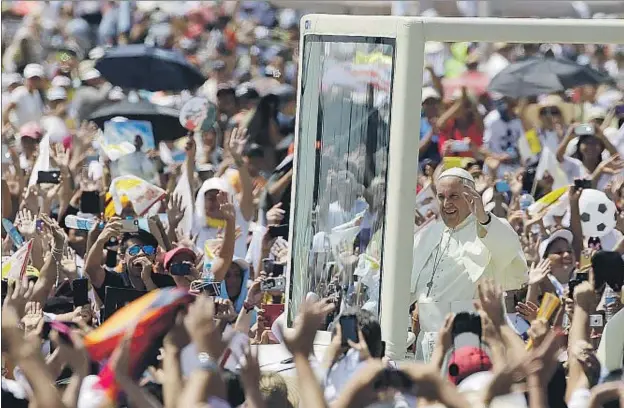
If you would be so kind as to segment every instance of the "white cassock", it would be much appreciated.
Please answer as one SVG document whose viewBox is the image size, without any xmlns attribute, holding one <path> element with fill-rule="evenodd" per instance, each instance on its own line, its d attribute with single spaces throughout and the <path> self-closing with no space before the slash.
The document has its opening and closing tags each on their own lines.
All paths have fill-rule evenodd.
<svg viewBox="0 0 624 408">
<path fill-rule="evenodd" d="M 482 279 L 491 278 L 506 290 L 520 289 L 528 278 L 528 266 L 517 234 L 507 221 L 492 215 L 489 225 L 481 226 L 472 214 L 454 229 L 449 228 L 440 220 L 433 223 L 415 236 L 413 259 L 411 303 L 418 301 L 421 332 L 437 333 L 442 325 L 447 314 L 473 310 L 473 299 L 477 298 L 477 284 Z M 435 340 L 435 336 L 429 336 L 429 340 Z"/>
</svg>

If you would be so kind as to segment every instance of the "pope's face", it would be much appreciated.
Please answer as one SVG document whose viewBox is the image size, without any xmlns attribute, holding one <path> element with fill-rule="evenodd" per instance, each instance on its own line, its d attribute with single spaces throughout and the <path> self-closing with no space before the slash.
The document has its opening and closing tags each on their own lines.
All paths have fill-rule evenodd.
<svg viewBox="0 0 624 408">
<path fill-rule="evenodd" d="M 437 198 L 439 202 L 441 215 L 445 225 L 450 228 L 454 228 L 467 218 L 470 213 L 470 209 L 468 203 L 464 197 L 464 186 L 460 178 L 454 177 L 444 177 L 436 183 Z"/>
</svg>

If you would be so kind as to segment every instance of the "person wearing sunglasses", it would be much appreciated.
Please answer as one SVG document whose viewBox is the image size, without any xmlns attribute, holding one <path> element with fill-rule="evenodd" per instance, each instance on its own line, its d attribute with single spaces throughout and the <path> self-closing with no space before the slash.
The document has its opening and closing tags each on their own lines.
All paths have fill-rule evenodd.
<svg viewBox="0 0 624 408">
<path fill-rule="evenodd" d="M 162 287 L 177 286 L 171 275 L 153 273 L 153 266 L 157 255 L 158 243 L 154 235 L 142 230 L 135 233 L 121 233 L 121 222 L 119 218 L 112 218 L 103 229 L 90 249 L 85 261 L 85 272 L 91 281 L 96 294 L 105 303 L 106 287 L 133 289 L 143 291 L 147 291 Z M 112 238 L 119 239 L 121 260 L 118 264 L 117 270 L 111 270 L 104 267 L 105 253 L 109 252 L 107 247 Z"/>
</svg>

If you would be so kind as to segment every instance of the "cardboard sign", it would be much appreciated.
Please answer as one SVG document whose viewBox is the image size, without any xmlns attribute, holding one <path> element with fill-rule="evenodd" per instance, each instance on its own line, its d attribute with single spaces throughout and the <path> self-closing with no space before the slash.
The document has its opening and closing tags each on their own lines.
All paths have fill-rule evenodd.
<svg viewBox="0 0 624 408">
<path fill-rule="evenodd" d="M 151 122 L 143 121 L 123 119 L 114 119 L 104 123 L 104 139 L 107 145 L 112 146 L 120 145 L 125 142 L 135 146 L 135 140 L 137 136 L 141 137 L 143 143 L 141 149 L 143 151 L 153 150 L 156 149 L 155 141 Z"/>
</svg>

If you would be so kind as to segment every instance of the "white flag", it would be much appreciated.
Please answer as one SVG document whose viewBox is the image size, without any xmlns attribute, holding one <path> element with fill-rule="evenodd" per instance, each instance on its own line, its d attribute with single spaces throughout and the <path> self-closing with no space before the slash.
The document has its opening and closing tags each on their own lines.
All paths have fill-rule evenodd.
<svg viewBox="0 0 624 408">
<path fill-rule="evenodd" d="M 39 147 L 39 154 L 35 163 L 32 170 L 30 177 L 28 187 L 32 186 L 36 184 L 38 179 L 38 171 L 50 171 L 50 147 L 49 136 L 47 133 L 41 140 Z"/>
<path fill-rule="evenodd" d="M 16 280 L 23 279 L 25 274 L 26 268 L 29 262 L 32 245 L 32 239 L 23 245 L 7 260 L 3 262 L 2 269 L 2 277 L 6 279 L 11 279 Z"/>
<path fill-rule="evenodd" d="M 188 178 L 186 167 L 182 172 L 180 179 L 172 195 L 181 197 L 182 201 L 182 207 L 185 209 L 184 216 L 179 226 L 182 230 L 185 237 L 190 237 L 193 223 L 193 209 L 194 209 L 192 192 Z"/>
<path fill-rule="evenodd" d="M 541 156 L 535 174 L 535 180 L 539 180 L 543 178 L 546 171 L 553 177 L 554 181 L 552 189 L 555 190 L 562 187 L 567 186 L 570 184 L 568 177 L 562 168 L 555 155 L 548 147 L 544 147 L 541 153 Z"/>
</svg>

